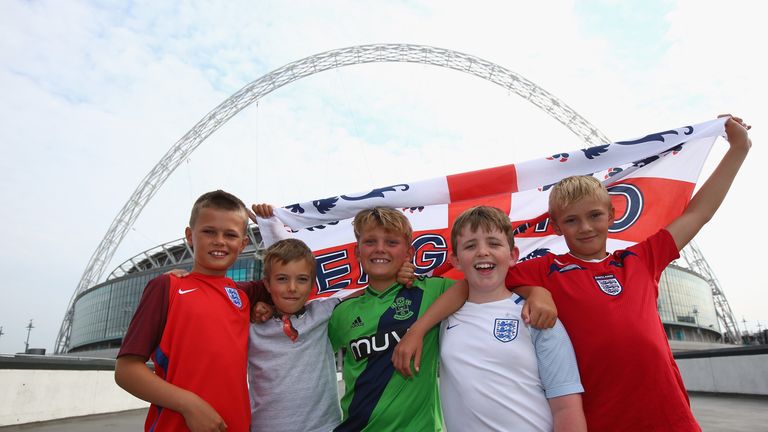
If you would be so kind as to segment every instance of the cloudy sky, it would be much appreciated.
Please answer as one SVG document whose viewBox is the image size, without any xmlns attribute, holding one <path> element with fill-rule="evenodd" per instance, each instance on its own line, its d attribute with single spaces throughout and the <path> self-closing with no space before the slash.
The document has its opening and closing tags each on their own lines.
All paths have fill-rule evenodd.
<svg viewBox="0 0 768 432">
<path fill-rule="evenodd" d="M 288 63 L 331 49 L 371 43 L 411 43 L 447 48 L 484 58 L 524 76 L 568 104 L 614 141 L 707 120 L 723 112 L 737 113 L 753 124 L 754 147 L 721 210 L 696 239 L 722 285 L 735 315 L 752 329 L 768 325 L 768 283 L 757 265 L 739 255 L 759 253 L 768 238 L 761 218 L 766 207 L 759 189 L 768 117 L 763 41 L 768 35 L 756 2 L 672 1 L 619 2 L 615 1 L 485 2 L 384 2 L 362 1 L 285 2 L 242 1 L 208 2 L 7 1 L 0 2 L 0 185 L 0 237 L 6 242 L 0 253 L 0 327 L 0 352 L 23 351 L 28 320 L 35 319 L 29 345 L 52 350 L 65 310 L 90 257 L 117 214 L 143 178 L 180 137 L 222 101 L 253 80 Z M 205 191 L 223 187 L 250 202 L 291 203 L 379 186 L 526 160 L 582 146 L 577 137 L 531 103 L 489 82 L 467 74 L 429 65 L 380 63 L 346 67 L 313 75 L 277 90 L 242 111 L 207 140 L 181 164 L 145 208 L 108 267 L 108 271 L 135 254 L 182 236 L 192 201 Z M 728 146 L 719 140 L 704 171 L 706 176 Z"/>
</svg>

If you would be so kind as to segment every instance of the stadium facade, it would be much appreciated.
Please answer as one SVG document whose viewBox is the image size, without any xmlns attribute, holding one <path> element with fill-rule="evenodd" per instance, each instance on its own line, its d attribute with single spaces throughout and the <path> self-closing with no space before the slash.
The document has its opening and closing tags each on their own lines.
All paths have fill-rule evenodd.
<svg viewBox="0 0 768 432">
<path fill-rule="evenodd" d="M 74 304 L 69 342 L 65 349 L 65 354 L 92 357 L 114 357 L 122 341 L 123 336 L 137 307 L 144 288 L 149 280 L 173 268 L 192 269 L 192 251 L 182 238 L 151 249 L 135 256 L 118 266 L 105 281 L 77 295 Z M 673 349 L 709 348 L 724 341 L 724 334 L 719 323 L 713 294 L 707 279 L 693 271 L 675 262 L 664 271 L 660 284 L 658 311 Z M 252 227 L 249 233 L 251 241 L 228 272 L 228 276 L 236 281 L 254 280 L 262 277 L 261 252 L 261 239 L 257 229 Z"/>
<path fill-rule="evenodd" d="M 448 49 L 409 44 L 374 44 L 354 46 L 323 52 L 285 65 L 249 83 L 218 105 L 176 142 L 145 177 L 115 218 L 89 261 L 67 309 L 56 342 L 55 353 L 60 354 L 75 353 L 110 357 L 114 355 L 140 298 L 142 289 L 150 279 L 172 268 L 191 268 L 192 253 L 183 241 L 177 240 L 138 255 L 122 264 L 104 281 L 100 281 L 117 248 L 145 206 L 174 170 L 208 137 L 244 108 L 279 88 L 307 76 L 340 67 L 370 63 L 417 63 L 451 69 L 481 78 L 525 99 L 571 131 L 589 147 L 611 142 L 602 132 L 561 100 L 521 75 L 481 58 Z M 673 349 L 689 343 L 701 345 L 723 341 L 741 341 L 739 330 L 717 280 L 699 251 L 693 243 L 687 247 L 693 251 L 677 262 L 688 265 L 671 264 L 662 278 L 659 296 L 659 312 Z M 261 269 L 257 247 L 249 246 L 238 259 L 229 275 L 236 280 L 249 280 L 261 276 Z M 259 245 L 258 233 L 251 230 L 251 245 Z"/>
</svg>

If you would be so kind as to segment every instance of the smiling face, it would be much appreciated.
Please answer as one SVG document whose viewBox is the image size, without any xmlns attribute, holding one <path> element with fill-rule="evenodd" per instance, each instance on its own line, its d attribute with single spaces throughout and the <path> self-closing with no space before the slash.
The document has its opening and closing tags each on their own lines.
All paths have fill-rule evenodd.
<svg viewBox="0 0 768 432">
<path fill-rule="evenodd" d="M 453 265 L 464 273 L 469 285 L 469 301 L 476 303 L 482 303 L 504 299 L 511 295 L 505 286 L 504 279 L 510 266 L 516 263 L 518 256 L 518 251 L 516 247 L 511 248 L 506 235 L 502 231 L 494 229 L 488 230 L 482 227 L 473 230 L 467 223 L 455 238 L 455 249 L 451 254 L 451 261 Z"/>
<path fill-rule="evenodd" d="M 277 259 L 272 261 L 269 277 L 265 280 L 267 289 L 270 293 L 277 312 L 284 315 L 289 315 L 298 312 L 305 304 L 307 299 L 313 288 L 313 274 L 314 264 L 305 259 L 301 259 L 284 262 Z"/>
<path fill-rule="evenodd" d="M 614 210 L 609 200 L 604 199 L 598 196 L 587 196 L 557 210 L 552 218 L 553 229 L 556 234 L 564 236 L 567 245 L 571 254 L 581 259 L 586 260 L 602 259 L 607 255 L 606 246 L 608 231 L 614 220 Z"/>
<path fill-rule="evenodd" d="M 368 276 L 369 284 L 374 290 L 382 291 L 394 284 L 397 278 L 397 274 L 402 265 L 413 256 L 413 247 L 403 234 L 390 231 L 381 226 L 370 225 L 362 228 L 355 250 L 356 256 L 364 271 Z"/>
<path fill-rule="evenodd" d="M 193 250 L 194 258 L 193 272 L 215 276 L 224 276 L 229 267 L 233 264 L 247 244 L 249 238 L 245 235 L 246 217 L 244 212 L 233 210 L 226 210 L 210 207 L 200 209 L 195 219 L 193 226 L 186 228 L 185 235 L 188 243 Z"/>
</svg>

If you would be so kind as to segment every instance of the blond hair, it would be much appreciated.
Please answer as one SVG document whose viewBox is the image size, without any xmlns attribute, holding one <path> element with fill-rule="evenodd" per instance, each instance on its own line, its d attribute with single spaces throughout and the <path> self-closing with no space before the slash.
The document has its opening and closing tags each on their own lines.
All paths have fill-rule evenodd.
<svg viewBox="0 0 768 432">
<path fill-rule="evenodd" d="M 481 228 L 487 232 L 498 231 L 504 234 L 508 241 L 509 245 L 510 251 L 514 248 L 514 235 L 510 221 L 509 216 L 499 209 L 495 207 L 487 206 L 476 206 L 468 209 L 461 213 L 455 220 L 451 229 L 451 245 L 452 249 L 456 254 L 458 237 L 464 228 L 468 227 L 474 232 Z"/>
<path fill-rule="evenodd" d="M 563 209 L 576 202 L 586 198 L 594 198 L 598 200 L 603 201 L 609 206 L 611 205 L 610 197 L 606 188 L 599 180 L 594 177 L 586 175 L 578 175 L 565 178 L 559 181 L 552 189 L 549 196 L 549 209 L 550 217 L 556 217 L 555 213 Z"/>
<path fill-rule="evenodd" d="M 357 213 L 352 223 L 356 239 L 359 241 L 363 231 L 377 227 L 381 227 L 385 230 L 396 235 L 402 235 L 410 245 L 413 235 L 413 231 L 410 222 L 401 212 L 391 208 L 379 207 L 363 210 Z"/>
<path fill-rule="evenodd" d="M 316 260 L 309 247 L 302 241 L 298 239 L 290 238 L 281 240 L 273 244 L 267 249 L 263 260 L 264 274 L 267 279 L 270 277 L 274 263 L 279 262 L 284 265 L 294 261 L 304 260 L 311 266 L 310 274 L 313 281 L 316 275 Z"/>
<path fill-rule="evenodd" d="M 194 227 L 200 212 L 204 208 L 211 208 L 242 213 L 244 220 L 243 233 L 247 227 L 248 215 L 245 205 L 240 199 L 233 195 L 222 190 L 216 190 L 201 195 L 195 202 L 191 211 L 189 223 L 189 227 Z"/>
</svg>

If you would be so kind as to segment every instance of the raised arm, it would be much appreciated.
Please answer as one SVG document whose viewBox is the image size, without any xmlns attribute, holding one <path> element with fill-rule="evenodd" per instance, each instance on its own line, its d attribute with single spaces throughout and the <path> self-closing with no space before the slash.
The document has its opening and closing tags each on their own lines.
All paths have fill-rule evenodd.
<svg viewBox="0 0 768 432">
<path fill-rule="evenodd" d="M 751 141 L 747 132 L 751 127 L 745 124 L 741 118 L 728 115 L 720 115 L 729 117 L 725 124 L 725 129 L 730 147 L 714 171 L 691 200 L 683 214 L 670 223 L 667 227 L 679 250 L 689 243 L 699 231 L 712 217 L 724 199 L 751 146 Z"/>
<path fill-rule="evenodd" d="M 115 370 L 115 380 L 118 385 L 136 397 L 154 404 L 181 413 L 189 429 L 194 432 L 203 431 L 213 431 L 226 430 L 225 422 L 212 406 L 194 393 L 171 384 L 157 376 L 146 365 L 143 357 L 132 355 L 125 355 L 117 359 Z"/>
<path fill-rule="evenodd" d="M 405 377 L 412 377 L 411 360 L 413 359 L 415 372 L 419 373 L 421 355 L 424 337 L 429 330 L 463 306 L 468 296 L 468 286 L 466 280 L 461 280 L 454 283 L 449 289 L 439 296 L 417 321 L 411 326 L 406 334 L 398 343 L 393 353 L 392 361 L 396 369 Z"/>
<path fill-rule="evenodd" d="M 270 236 L 274 242 L 281 240 L 286 239 L 291 237 L 285 228 L 284 224 L 274 215 L 274 209 L 272 205 L 264 203 L 260 204 L 252 204 L 251 210 L 247 211 L 249 217 L 253 222 L 258 224 L 263 237 Z M 262 219 L 258 221 L 257 217 Z"/>
</svg>

